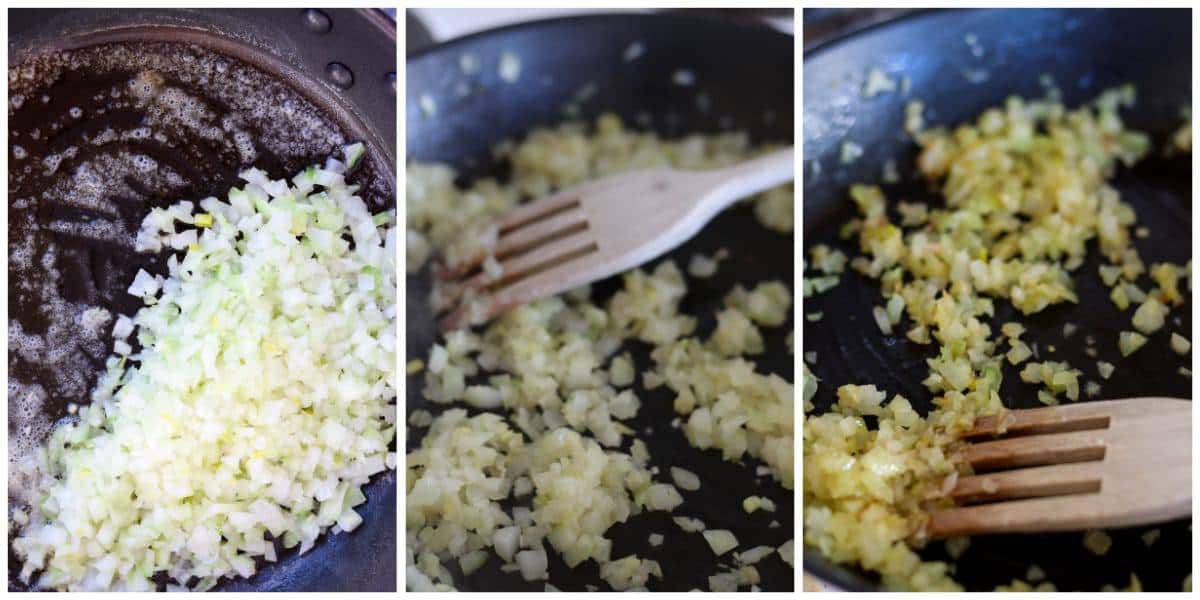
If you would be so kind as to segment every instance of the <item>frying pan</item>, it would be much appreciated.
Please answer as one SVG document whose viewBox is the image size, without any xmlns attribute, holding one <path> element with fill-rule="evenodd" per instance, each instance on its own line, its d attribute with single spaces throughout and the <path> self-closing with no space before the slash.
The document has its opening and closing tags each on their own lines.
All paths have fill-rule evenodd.
<svg viewBox="0 0 1200 600">
<path fill-rule="evenodd" d="M 664 136 L 735 129 L 747 130 L 755 141 L 785 143 L 793 139 L 793 38 L 759 25 L 683 16 L 614 14 L 538 21 L 485 32 L 448 42 L 411 55 L 406 64 L 407 161 L 443 161 L 458 167 L 463 183 L 484 175 L 504 175 L 506 170 L 491 159 L 491 147 L 503 140 L 523 137 L 531 128 L 563 122 L 563 107 L 584 84 L 595 83 L 596 94 L 582 106 L 581 117 L 591 119 L 605 111 L 614 111 L 632 126 L 642 113 L 650 115 L 650 127 Z M 709 527 L 732 529 L 744 549 L 764 543 L 777 547 L 793 537 L 793 494 L 768 478 L 755 478 L 753 461 L 741 466 L 723 461 L 718 452 L 692 449 L 680 431 L 671 428 L 673 395 L 663 389 L 649 391 L 634 389 L 644 403 L 631 428 L 640 431 L 653 426 L 654 435 L 644 435 L 654 463 L 665 474 L 672 463 L 696 471 L 704 483 L 699 492 L 683 492 L 685 503 L 673 513 L 702 518 Z M 683 268 L 691 254 L 728 246 L 732 255 L 711 280 L 693 280 L 681 310 L 702 316 L 697 334 L 708 335 L 723 294 L 736 283 L 750 284 L 775 277 L 791 284 L 793 236 L 772 233 L 758 224 L 746 206 L 723 213 L 695 238 L 668 256 Z M 643 513 L 611 528 L 614 559 L 635 553 L 660 561 L 666 580 L 650 579 L 650 590 L 707 589 L 707 577 L 716 573 L 716 562 L 700 534 L 682 534 L 666 513 Z M 424 360 L 437 335 L 428 302 L 430 281 L 427 269 L 407 279 L 407 356 Z M 519 574 L 500 572 L 500 559 L 492 555 L 486 564 L 466 578 L 451 564 L 458 588 L 468 590 L 541 591 L 542 582 L 526 583 Z M 587 584 L 606 589 L 592 560 L 571 569 L 550 549 L 550 583 L 565 591 L 584 591 Z M 758 369 L 792 379 L 792 357 L 785 344 L 791 324 L 763 330 L 768 351 L 760 357 Z M 774 555 L 758 564 L 765 590 L 792 590 L 793 570 Z M 740 508 L 741 499 L 752 494 L 769 496 L 779 504 L 776 513 L 747 515 Z M 517 83 L 502 81 L 496 69 L 502 51 L 519 55 L 523 67 Z M 407 411 L 425 408 L 437 413 L 443 408 L 428 404 L 420 394 L 424 384 L 420 375 L 407 379 Z M 483 67 L 475 77 L 465 77 L 458 68 L 459 56 L 468 52 L 478 57 Z M 673 86 L 671 73 L 685 67 L 696 74 L 695 87 Z M 621 283 L 614 279 L 593 286 L 594 301 L 604 301 Z M 432 119 L 420 110 L 417 98 L 427 93 L 440 108 Z M 631 63 L 622 59 L 623 51 L 635 41 L 644 44 L 645 54 Z M 645 345 L 629 345 L 640 370 L 651 365 Z M 419 447 L 424 429 L 409 428 L 406 448 Z M 667 543 L 652 549 L 645 539 L 652 532 L 665 533 Z M 702 91 L 712 99 L 711 111 L 700 110 L 695 98 Z M 465 80 L 472 93 L 462 96 L 456 91 Z M 771 519 L 778 519 L 780 527 L 768 528 Z"/>
<path fill-rule="evenodd" d="M 10 452 L 17 454 L 38 443 L 51 424 L 67 415 L 67 404 L 85 402 L 110 350 L 106 329 L 98 336 L 87 333 L 74 318 L 84 307 L 98 305 L 120 314 L 133 314 L 140 302 L 124 292 L 138 268 L 165 274 L 165 257 L 133 253 L 133 236 L 149 208 L 212 195 L 225 196 L 240 170 L 253 164 L 276 178 L 288 177 L 307 165 L 321 162 L 342 144 L 361 140 L 369 147 L 363 167 L 354 177 L 365 200 L 377 210 L 395 205 L 395 25 L 385 14 L 368 10 L 14 10 L 9 10 L 10 92 L 9 124 L 10 330 L 9 376 Z M 281 552 L 278 563 L 261 563 L 254 578 L 223 581 L 216 589 L 232 591 L 314 590 L 385 591 L 395 590 L 395 474 L 378 475 L 365 489 L 364 526 L 351 534 L 326 535 L 309 553 Z M 9 552 L 10 591 L 26 589 L 15 577 L 20 566 Z"/>
<path fill-rule="evenodd" d="M 974 10 L 923 12 L 826 43 L 804 54 L 804 246 L 827 243 L 853 256 L 858 248 L 838 239 L 835 230 L 855 212 L 845 192 L 852 182 L 878 182 L 884 160 L 895 156 L 905 181 L 884 187 L 889 200 L 930 201 L 936 197 L 914 174 L 915 144 L 902 133 L 904 97 L 894 93 L 862 99 L 860 92 L 867 70 L 874 65 L 896 77 L 911 77 L 911 97 L 926 101 L 927 123 L 953 125 L 972 119 L 985 108 L 1000 105 L 1009 94 L 1040 98 L 1039 75 L 1052 75 L 1069 107 L 1085 102 L 1106 88 L 1132 81 L 1138 88 L 1138 106 L 1123 112 L 1128 126 L 1150 133 L 1156 150 L 1133 169 L 1120 169 L 1114 183 L 1152 235 L 1134 241 L 1147 264 L 1164 261 L 1183 263 L 1191 258 L 1191 156 L 1164 157 L 1159 150 L 1168 135 L 1180 125 L 1179 108 L 1190 104 L 1190 12 L 1165 10 Z M 1083 548 L 1080 534 L 977 536 L 957 564 L 957 579 L 971 590 L 986 590 L 1024 576 L 1029 565 L 1040 565 L 1060 590 L 1096 590 L 1106 583 L 1124 587 L 1134 571 L 1147 590 L 1177 590 L 1191 569 L 1190 519 L 1161 525 L 1162 538 L 1148 549 L 1138 537 L 1153 526 L 1112 531 L 1114 546 L 1105 556 L 1094 556 Z M 1016 319 L 1026 323 L 1045 360 L 1065 360 L 1102 384 L 1102 399 L 1152 395 L 1191 398 L 1191 381 L 1175 372 L 1190 361 L 1168 349 L 1167 334 L 1157 334 L 1138 352 L 1122 360 L 1117 350 L 1118 331 L 1130 328 L 1131 311 L 1118 312 L 1097 275 L 1098 255 L 1095 251 L 1074 276 L 1080 303 L 1053 307 L 1031 317 L 1022 317 L 1006 302 L 998 302 L 994 324 Z M 802 350 L 819 354 L 813 373 L 822 380 L 814 401 L 819 413 L 835 402 L 836 387 L 848 383 L 875 384 L 890 394 L 903 394 L 921 411 L 929 411 L 931 395 L 921 384 L 931 348 L 912 344 L 903 335 L 883 336 L 869 315 L 879 300 L 878 284 L 848 271 L 837 288 L 804 301 L 804 313 L 824 312 L 820 322 L 805 323 Z M 846 590 L 876 589 L 878 581 L 858 571 L 835 565 L 806 547 L 805 570 Z M 1017 369 L 1004 362 L 1004 403 L 1012 408 L 1037 406 L 1036 387 L 1020 382 Z M 1111 380 L 1099 380 L 1094 359 L 1084 353 L 1086 333 L 1095 335 L 1101 358 L 1118 366 Z M 847 166 L 838 164 L 841 139 L 852 139 L 867 149 L 863 157 Z M 1169 330 L 1191 337 L 1190 309 L 1173 310 Z M 922 554 L 929 559 L 947 559 L 942 543 L 932 543 Z M 977 57 L 963 40 L 973 33 L 984 51 Z M 1061 329 L 1067 321 L 1079 325 L 1079 333 L 1066 340 Z M 814 176 L 813 160 L 821 162 L 821 173 Z"/>
</svg>

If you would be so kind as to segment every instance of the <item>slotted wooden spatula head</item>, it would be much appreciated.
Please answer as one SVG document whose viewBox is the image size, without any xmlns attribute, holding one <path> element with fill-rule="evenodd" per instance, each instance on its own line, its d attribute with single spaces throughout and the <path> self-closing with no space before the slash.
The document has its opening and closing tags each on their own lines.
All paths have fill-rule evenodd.
<svg viewBox="0 0 1200 600">
<path fill-rule="evenodd" d="M 974 440 L 960 457 L 977 471 L 975 475 L 959 478 L 950 495 L 961 505 L 933 512 L 924 532 L 931 538 L 993 533 L 1062 531 L 1133 526 L 1185 517 L 1191 514 L 1191 402 L 1154 396 L 1012 411 L 1001 417 L 982 417 L 967 435 Z"/>
<path fill-rule="evenodd" d="M 633 268 L 659 256 L 690 238 L 720 211 L 739 200 L 792 180 L 794 149 L 787 147 L 726 168 L 702 171 L 661 168 L 627 172 L 594 180 L 514 208 L 481 231 L 472 232 L 468 237 L 479 242 L 447 259 L 438 270 L 434 309 L 443 316 L 438 323 L 445 330 L 479 323 L 520 304 L 563 292 Z"/>
</svg>

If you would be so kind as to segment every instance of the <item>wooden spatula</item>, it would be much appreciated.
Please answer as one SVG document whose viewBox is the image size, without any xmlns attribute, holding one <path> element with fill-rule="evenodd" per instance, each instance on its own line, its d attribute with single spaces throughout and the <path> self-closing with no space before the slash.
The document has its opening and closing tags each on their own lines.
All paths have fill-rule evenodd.
<svg viewBox="0 0 1200 600">
<path fill-rule="evenodd" d="M 934 511 L 925 532 L 931 538 L 992 533 L 1063 531 L 1143 525 L 1191 515 L 1191 402 L 1177 399 L 1146 397 L 1011 411 L 1000 420 L 994 417 L 980 418 L 968 435 L 975 440 L 961 457 L 975 468 L 976 475 L 960 478 L 950 494 L 963 506 Z"/>
<path fill-rule="evenodd" d="M 498 236 L 490 254 L 500 267 L 489 273 L 479 268 L 489 255 L 479 253 L 439 271 L 439 311 L 448 313 L 439 323 L 445 330 L 483 321 L 516 305 L 566 291 L 630 269 L 659 256 L 695 235 L 712 217 L 736 201 L 794 179 L 794 148 L 788 147 L 721 170 L 690 171 L 662 168 L 630 172 L 598 179 L 519 206 L 499 218 L 495 224 Z"/>
</svg>

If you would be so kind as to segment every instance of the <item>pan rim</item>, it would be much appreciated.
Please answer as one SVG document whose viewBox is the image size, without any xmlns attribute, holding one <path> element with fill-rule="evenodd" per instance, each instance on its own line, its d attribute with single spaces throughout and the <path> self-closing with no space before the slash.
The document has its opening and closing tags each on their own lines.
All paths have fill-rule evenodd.
<svg viewBox="0 0 1200 600">
<path fill-rule="evenodd" d="M 857 28 L 852 28 L 828 38 L 810 47 L 804 49 L 802 59 L 806 60 L 810 57 L 852 40 L 856 37 L 871 33 L 878 29 L 896 25 L 908 21 L 941 13 L 977 11 L 986 9 L 978 8 L 920 8 L 894 17 L 870 23 Z"/>
<path fill-rule="evenodd" d="M 675 22 L 695 22 L 711 24 L 719 24 L 724 27 L 790 39 L 795 37 L 763 23 L 730 21 L 709 15 L 689 15 L 639 12 L 614 10 L 610 12 L 544 18 L 505 25 L 473 32 L 466 35 L 445 40 L 415 51 L 407 55 L 406 64 L 422 60 L 428 55 L 439 51 L 443 52 L 457 46 L 470 44 L 479 39 L 499 34 L 546 28 L 550 26 L 584 23 L 622 21 L 621 20 Z"/>
</svg>

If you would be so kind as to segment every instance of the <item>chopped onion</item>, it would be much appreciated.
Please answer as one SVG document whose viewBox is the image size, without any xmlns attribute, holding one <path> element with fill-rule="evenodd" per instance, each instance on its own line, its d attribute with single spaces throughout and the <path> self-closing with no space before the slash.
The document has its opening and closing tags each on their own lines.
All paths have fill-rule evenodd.
<svg viewBox="0 0 1200 600">
<path fill-rule="evenodd" d="M 679 516 L 672 518 L 676 524 L 682 531 L 692 533 L 704 531 L 706 527 L 704 523 L 701 519 Z"/>
<path fill-rule="evenodd" d="M 689 491 L 699 490 L 701 486 L 700 478 L 693 472 L 677 467 L 671 467 L 670 472 L 674 483 L 680 488 Z"/>
<path fill-rule="evenodd" d="M 737 575 L 733 573 L 719 573 L 719 574 L 708 577 L 709 590 L 712 592 L 736 592 L 738 585 Z"/>
<path fill-rule="evenodd" d="M 892 327 L 892 323 L 887 312 L 883 307 L 875 306 L 872 310 L 872 315 L 881 332 L 885 335 L 892 335 L 893 331 Z"/>
<path fill-rule="evenodd" d="M 733 533 L 728 530 L 705 530 L 703 534 L 710 547 L 715 554 L 719 556 L 737 547 L 738 542 Z"/>
<path fill-rule="evenodd" d="M 475 571 L 487 561 L 488 555 L 487 551 L 483 550 L 476 550 L 462 556 L 459 560 L 460 567 L 464 575 L 469 575 Z"/>
<path fill-rule="evenodd" d="M 1138 333 L 1129 331 L 1121 331 L 1119 335 L 1119 348 L 1122 355 L 1126 357 L 1140 349 L 1146 343 L 1147 339 Z"/>
<path fill-rule="evenodd" d="M 517 553 L 516 560 L 523 578 L 527 581 L 543 580 L 548 579 L 548 558 L 544 548 L 539 548 L 535 550 L 525 550 Z"/>
<path fill-rule="evenodd" d="M 37 587 L 77 591 L 154 589 L 151 578 L 163 572 L 180 587 L 208 590 L 222 577 L 250 577 L 255 571 L 255 558 L 277 559 L 267 534 L 303 554 L 324 531 L 353 531 L 363 520 L 353 507 L 366 501 L 360 487 L 396 462 L 388 447 L 394 438 L 396 305 L 394 213 L 372 214 L 353 186 L 346 185 L 339 160 L 315 171 L 324 189 L 314 194 L 251 168 L 240 175 L 248 184 L 230 191 L 227 203 L 210 197 L 200 203 L 206 212 L 196 217 L 192 201 L 149 211 L 138 234 L 138 248 L 158 250 L 165 244 L 187 252 L 167 258 L 167 278 L 139 270 L 127 291 L 147 304 L 131 319 L 121 315 L 113 329 L 115 354 L 77 420 L 54 429 L 37 465 L 39 500 L 32 505 L 33 517 L 11 543 L 25 582 L 40 571 Z M 133 356 L 129 335 L 135 335 L 142 351 Z M 176 232 L 176 223 L 201 226 Z"/>
<path fill-rule="evenodd" d="M 1094 554 L 1100 556 L 1107 554 L 1113 543 L 1112 539 L 1107 533 L 1102 530 L 1089 530 L 1085 532 L 1083 539 L 1083 546 Z"/>
<path fill-rule="evenodd" d="M 1171 349 L 1179 354 L 1187 354 L 1190 350 L 1190 341 L 1177 333 L 1172 333 L 1170 340 Z"/>
<path fill-rule="evenodd" d="M 794 540 L 789 540 L 779 547 L 778 551 L 780 555 L 787 564 L 794 566 L 794 546 L 793 544 Z"/>
<path fill-rule="evenodd" d="M 1147 297 L 1135 312 L 1132 322 L 1135 328 L 1140 332 L 1147 335 L 1154 333 L 1164 325 L 1165 318 L 1167 311 L 1166 307 L 1154 297 Z"/>
<path fill-rule="evenodd" d="M 493 536 L 493 544 L 498 555 L 507 562 L 511 561 L 516 554 L 520 538 L 520 528 L 513 526 L 496 530 Z"/>
<path fill-rule="evenodd" d="M 743 552 L 736 555 L 736 559 L 739 564 L 747 565 L 754 564 L 760 561 L 764 558 L 776 552 L 775 548 L 770 546 L 760 545 Z"/>
<path fill-rule="evenodd" d="M 690 258 L 688 265 L 688 274 L 694 277 L 703 279 L 711 277 L 716 274 L 718 267 L 718 261 L 704 255 L 697 253 Z"/>
</svg>

